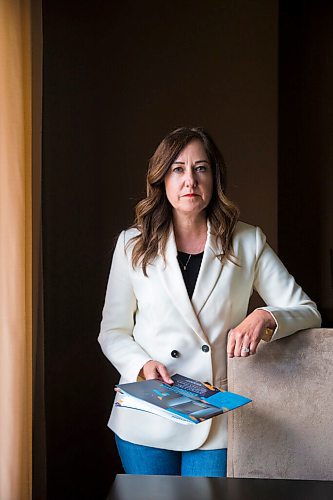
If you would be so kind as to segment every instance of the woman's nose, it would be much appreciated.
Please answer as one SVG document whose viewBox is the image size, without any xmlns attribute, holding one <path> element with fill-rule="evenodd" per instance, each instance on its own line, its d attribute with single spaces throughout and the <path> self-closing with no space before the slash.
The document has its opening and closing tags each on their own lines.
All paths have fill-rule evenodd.
<svg viewBox="0 0 333 500">
<path fill-rule="evenodd" d="M 185 182 L 186 187 L 194 187 L 198 184 L 197 183 L 196 177 L 193 171 L 192 170 L 188 172 L 187 171 Z"/>
</svg>

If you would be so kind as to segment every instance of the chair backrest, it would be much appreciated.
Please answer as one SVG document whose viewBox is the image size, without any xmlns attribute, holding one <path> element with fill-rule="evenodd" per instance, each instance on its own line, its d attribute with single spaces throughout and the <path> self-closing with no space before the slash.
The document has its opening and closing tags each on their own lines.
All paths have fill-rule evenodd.
<svg viewBox="0 0 333 500">
<path fill-rule="evenodd" d="M 289 337 L 266 344 L 261 341 L 256 355 L 245 358 L 233 358 L 228 360 L 228 390 L 250 397 L 254 402 L 229 413 L 228 452 L 228 477 L 237 477 L 324 480 L 333 480 L 333 329 L 314 329 L 301 331 Z"/>
</svg>

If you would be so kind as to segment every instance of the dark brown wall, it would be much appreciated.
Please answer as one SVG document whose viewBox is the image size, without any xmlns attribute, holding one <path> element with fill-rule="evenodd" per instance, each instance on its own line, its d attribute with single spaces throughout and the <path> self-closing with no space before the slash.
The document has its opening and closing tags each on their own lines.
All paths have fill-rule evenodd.
<svg viewBox="0 0 333 500">
<path fill-rule="evenodd" d="M 317 302 L 323 317 L 324 325 L 333 327 L 333 150 L 332 146 L 333 128 L 333 101 L 332 97 L 333 79 L 333 2 L 321 0 L 315 1 L 292 1 L 285 0 L 280 2 L 279 47 L 279 185 L 278 193 L 279 219 L 278 239 L 279 243 L 279 254 L 289 270 L 302 285 L 309 295 Z"/>
<path fill-rule="evenodd" d="M 115 235 L 132 221 L 133 207 L 144 191 L 144 176 L 148 159 L 160 139 L 171 129 L 180 125 L 203 125 L 210 131 L 223 151 L 229 166 L 229 194 L 240 205 L 243 219 L 261 225 L 275 247 L 277 242 L 277 2 L 273 0 L 146 1 L 138 2 L 43 0 L 44 38 L 43 167 L 43 219 L 44 235 L 46 416 L 48 481 L 48 498 L 103 498 L 115 473 L 121 470 L 114 448 L 112 434 L 106 427 L 117 374 L 101 353 L 96 340 L 98 332 L 105 287 Z"/>
</svg>

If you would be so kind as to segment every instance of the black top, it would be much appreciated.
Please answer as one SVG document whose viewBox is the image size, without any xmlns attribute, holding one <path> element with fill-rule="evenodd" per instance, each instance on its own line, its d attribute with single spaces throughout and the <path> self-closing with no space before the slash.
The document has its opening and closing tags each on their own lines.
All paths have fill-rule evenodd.
<svg viewBox="0 0 333 500">
<path fill-rule="evenodd" d="M 203 256 L 203 252 L 196 254 L 190 254 L 178 251 L 178 255 L 177 256 L 180 267 L 189 297 L 191 299 L 193 294 L 200 268 Z"/>
</svg>

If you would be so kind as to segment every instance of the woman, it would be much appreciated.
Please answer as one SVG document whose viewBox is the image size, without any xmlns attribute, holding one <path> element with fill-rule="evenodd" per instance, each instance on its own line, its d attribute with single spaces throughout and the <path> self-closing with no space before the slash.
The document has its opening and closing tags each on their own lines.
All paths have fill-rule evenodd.
<svg viewBox="0 0 333 500">
<path fill-rule="evenodd" d="M 197 128 L 181 128 L 172 132 L 163 139 L 151 159 L 147 176 L 147 197 L 136 206 L 136 226 L 120 234 L 112 262 L 99 338 L 104 353 L 121 374 L 120 383 L 157 378 L 171 384 L 170 375 L 177 373 L 225 388 L 227 383 L 227 357 L 255 355 L 259 342 L 271 331 L 273 341 L 302 329 L 320 326 L 320 316 L 315 305 L 296 283 L 267 243 L 264 235 L 260 229 L 238 221 L 238 210 L 225 194 L 225 167 L 221 154 L 207 133 Z M 125 471 L 136 474 L 163 474 L 217 476 L 226 476 L 227 416 L 222 415 L 193 426 L 183 426 L 155 415 L 114 406 L 108 426 L 116 433 L 116 441 Z M 246 315 L 253 288 L 257 290 L 267 305 Z"/>
</svg>

